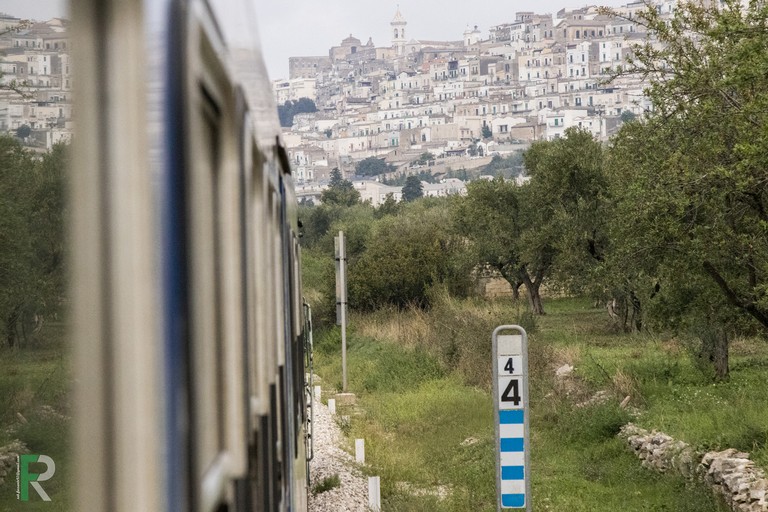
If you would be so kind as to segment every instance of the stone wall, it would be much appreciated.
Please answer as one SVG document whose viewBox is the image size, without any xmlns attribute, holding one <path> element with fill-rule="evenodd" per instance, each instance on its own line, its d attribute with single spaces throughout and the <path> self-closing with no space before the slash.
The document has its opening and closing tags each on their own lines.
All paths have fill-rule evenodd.
<svg viewBox="0 0 768 512">
<path fill-rule="evenodd" d="M 488 298 L 512 298 L 512 289 L 510 284 L 504 279 L 500 277 L 490 276 L 482 276 L 477 278 L 476 284 L 478 293 L 483 297 Z"/>
<path fill-rule="evenodd" d="M 11 482 L 15 482 L 18 456 L 29 452 L 26 447 L 20 440 L 14 440 L 10 444 L 0 447 L 0 487 Z"/>
<path fill-rule="evenodd" d="M 768 480 L 762 470 L 756 467 L 746 454 L 733 449 L 715 452 L 700 453 L 685 443 L 660 432 L 649 432 L 630 423 L 622 428 L 619 436 L 626 440 L 641 460 L 643 466 L 661 472 L 674 471 L 691 480 L 697 479 L 706 482 L 715 492 L 720 493 L 735 512 L 768 512 Z"/>
</svg>

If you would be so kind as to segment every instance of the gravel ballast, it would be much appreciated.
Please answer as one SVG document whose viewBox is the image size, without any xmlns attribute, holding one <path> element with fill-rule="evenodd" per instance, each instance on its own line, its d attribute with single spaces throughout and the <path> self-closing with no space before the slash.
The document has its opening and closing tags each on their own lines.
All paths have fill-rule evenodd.
<svg viewBox="0 0 768 512">
<path fill-rule="evenodd" d="M 353 457 L 341 448 L 343 441 L 343 436 L 335 418 L 331 415 L 327 406 L 314 397 L 314 457 L 310 464 L 310 473 L 311 489 L 328 477 L 338 475 L 341 482 L 340 486 L 316 495 L 310 492 L 309 501 L 309 512 L 368 512 L 368 480 L 357 467 Z"/>
</svg>

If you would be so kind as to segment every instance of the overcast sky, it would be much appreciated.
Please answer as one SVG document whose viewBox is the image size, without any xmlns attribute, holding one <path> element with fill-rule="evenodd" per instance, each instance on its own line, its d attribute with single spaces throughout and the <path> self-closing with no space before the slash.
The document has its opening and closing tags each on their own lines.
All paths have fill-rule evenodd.
<svg viewBox="0 0 768 512">
<path fill-rule="evenodd" d="M 391 46 L 391 22 L 398 7 L 407 22 L 406 33 L 407 39 L 436 40 L 461 40 L 466 27 L 477 25 L 483 36 L 487 37 L 490 26 L 514 20 L 516 11 L 533 11 L 540 14 L 553 13 L 564 7 L 580 7 L 587 4 L 588 0 L 542 0 L 530 1 L 500 0 L 409 0 L 390 1 L 368 0 L 254 0 L 256 7 L 262 46 L 271 79 L 288 78 L 288 58 L 292 56 L 311 56 L 328 55 L 329 48 L 340 44 L 341 40 L 352 34 L 365 44 L 370 36 L 376 46 Z M 66 0 L 0 0 L 0 11 L 22 18 L 47 19 L 58 16 L 66 16 Z M 627 0 L 593 0 L 602 5 L 617 6 L 625 4 Z"/>
<path fill-rule="evenodd" d="M 34 19 L 42 21 L 55 17 L 66 17 L 67 9 L 66 10 L 67 2 L 64 0 L 0 0 L 0 12 L 24 19 Z"/>
</svg>

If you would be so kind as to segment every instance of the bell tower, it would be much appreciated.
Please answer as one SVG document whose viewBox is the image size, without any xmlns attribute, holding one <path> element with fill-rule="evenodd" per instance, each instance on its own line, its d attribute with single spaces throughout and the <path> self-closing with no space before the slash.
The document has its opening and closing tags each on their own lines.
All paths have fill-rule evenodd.
<svg viewBox="0 0 768 512">
<path fill-rule="evenodd" d="M 402 56 L 405 52 L 406 36 L 406 27 L 407 23 L 400 11 L 399 4 L 394 18 L 390 24 L 392 28 L 393 39 L 392 40 L 392 46 L 398 56 Z"/>
</svg>

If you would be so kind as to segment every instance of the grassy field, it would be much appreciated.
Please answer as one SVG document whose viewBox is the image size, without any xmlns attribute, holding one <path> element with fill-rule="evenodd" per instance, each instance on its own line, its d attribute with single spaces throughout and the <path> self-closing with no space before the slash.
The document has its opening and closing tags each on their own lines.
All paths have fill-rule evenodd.
<svg viewBox="0 0 768 512">
<path fill-rule="evenodd" d="M 755 461 L 766 467 L 768 400 L 765 372 L 768 359 L 768 345 L 763 339 L 735 340 L 731 351 L 731 381 L 713 385 L 689 354 L 687 342 L 662 336 L 616 334 L 603 311 L 594 309 L 586 301 L 570 299 L 552 300 L 547 303 L 548 316 L 533 321 L 516 307 L 501 303 L 461 302 L 445 298 L 430 313 L 389 311 L 352 318 L 348 357 L 349 389 L 358 395 L 358 406 L 346 412 L 352 420 L 343 426 L 350 439 L 365 438 L 370 473 L 381 476 L 384 511 L 495 511 L 495 487 L 493 407 L 490 395 L 490 334 L 495 324 L 524 322 L 530 331 L 532 483 L 533 510 L 558 511 L 660 511 L 702 512 L 727 510 L 706 488 L 673 475 L 660 475 L 643 468 L 616 435 L 620 426 L 631 420 L 643 427 L 662 430 L 701 449 L 739 448 L 751 452 Z M 338 331 L 331 331 L 316 337 L 316 371 L 323 379 L 324 394 L 341 383 Z M 565 382 L 554 379 L 554 370 L 565 363 L 576 367 L 573 376 Z M 599 405 L 577 406 L 599 390 L 606 390 L 610 400 Z M 630 395 L 629 409 L 621 409 L 618 403 Z"/>
<path fill-rule="evenodd" d="M 48 324 L 20 348 L 11 349 L 4 347 L 0 350 L 0 448 L 18 440 L 25 444 L 29 453 L 47 455 L 54 460 L 56 467 L 54 476 L 49 480 L 40 484 L 52 500 L 44 503 L 30 487 L 30 501 L 20 502 L 16 497 L 16 464 L 15 460 L 0 486 L 0 512 L 23 510 L 27 511 L 66 511 L 71 509 L 71 457 L 69 452 L 70 416 L 69 392 L 71 381 L 69 370 L 69 351 L 64 340 L 64 326 L 59 324 Z M 42 472 L 46 467 L 42 463 L 38 469 L 33 465 L 30 469 L 35 472 Z"/>
<path fill-rule="evenodd" d="M 641 414 L 634 422 L 646 428 L 655 428 L 703 449 L 723 449 L 732 447 L 751 453 L 751 458 L 763 467 L 768 468 L 768 350 L 768 340 L 755 338 L 733 340 L 730 351 L 730 380 L 715 384 L 692 355 L 692 342 L 664 335 L 609 335 L 603 312 L 591 309 L 584 301 L 554 301 L 550 309 L 552 314 L 542 321 L 539 336 L 574 360 L 577 374 L 592 388 L 609 389 L 618 397 L 629 395 Z"/>
</svg>

